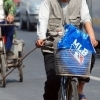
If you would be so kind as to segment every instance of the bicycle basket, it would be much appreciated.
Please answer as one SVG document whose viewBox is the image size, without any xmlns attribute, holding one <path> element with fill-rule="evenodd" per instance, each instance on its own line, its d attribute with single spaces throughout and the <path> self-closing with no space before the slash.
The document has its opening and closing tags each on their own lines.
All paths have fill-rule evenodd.
<svg viewBox="0 0 100 100">
<path fill-rule="evenodd" d="M 55 55 L 55 70 L 57 75 L 72 76 L 78 76 L 89 77 L 90 73 L 90 69 L 91 61 L 92 54 L 91 52 L 87 52 L 89 53 L 85 56 L 82 55 L 82 52 L 80 52 L 74 49 L 58 49 L 60 50 L 56 50 Z"/>
</svg>

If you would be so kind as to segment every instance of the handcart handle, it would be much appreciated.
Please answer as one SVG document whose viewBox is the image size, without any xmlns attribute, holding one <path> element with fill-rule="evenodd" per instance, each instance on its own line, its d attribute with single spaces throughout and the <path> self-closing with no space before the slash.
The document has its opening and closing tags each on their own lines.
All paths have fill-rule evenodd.
<svg viewBox="0 0 100 100">
<path fill-rule="evenodd" d="M 5 26 L 14 26 L 18 28 L 18 26 L 12 23 L 10 24 L 0 24 L 0 27 Z"/>
</svg>

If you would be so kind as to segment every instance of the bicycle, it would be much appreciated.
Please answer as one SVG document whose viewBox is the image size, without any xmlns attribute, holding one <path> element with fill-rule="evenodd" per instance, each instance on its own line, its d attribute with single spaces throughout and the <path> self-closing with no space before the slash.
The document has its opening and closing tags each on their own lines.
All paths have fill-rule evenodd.
<svg viewBox="0 0 100 100">
<path fill-rule="evenodd" d="M 91 59 L 92 54 L 91 51 L 88 55 L 87 64 L 84 65 L 87 66 L 82 68 L 81 63 L 80 65 L 78 61 L 75 62 L 75 59 L 71 53 L 76 52 L 74 49 L 60 49 L 62 50 L 57 50 L 55 56 L 55 68 L 56 74 L 61 76 L 61 86 L 59 92 L 59 100 L 79 100 L 78 89 L 78 82 L 77 78 L 80 77 L 89 77 L 90 73 L 90 69 Z M 70 61 L 71 59 L 72 61 L 72 62 Z M 77 70 L 75 69 L 76 67 L 77 69 Z M 78 66 L 80 67 L 77 67 Z"/>
<path fill-rule="evenodd" d="M 76 61 L 78 65 L 76 65 L 75 67 L 75 63 L 73 62 L 69 63 L 69 64 L 66 68 L 66 64 L 63 64 L 66 62 L 62 61 L 62 59 L 66 61 L 67 60 L 68 60 L 67 63 L 74 59 L 75 60 L 74 56 L 71 54 L 74 52 L 76 52 L 75 49 L 61 49 L 59 50 L 54 50 L 55 62 L 55 68 L 56 74 L 61 76 L 61 86 L 59 90 L 58 96 L 58 100 L 79 100 L 78 89 L 78 82 L 77 78 L 80 77 L 89 77 L 90 73 L 90 67 L 92 54 L 90 51 L 88 55 L 87 63 L 84 65 L 86 66 L 84 70 L 84 68 L 81 69 L 79 68 L 77 73 L 76 74 L 72 72 L 76 69 L 75 68 L 77 66 L 81 66 L 81 64 L 77 61 Z M 45 46 L 52 45 L 53 45 L 52 42 L 45 41 L 47 42 L 45 42 Z M 74 68 L 72 71 L 71 73 L 70 69 L 67 68 L 70 67 Z M 46 41 L 47 39 L 48 39 L 47 37 Z M 62 54 L 62 58 L 61 56 Z M 66 56 L 67 55 L 69 56 Z"/>
</svg>

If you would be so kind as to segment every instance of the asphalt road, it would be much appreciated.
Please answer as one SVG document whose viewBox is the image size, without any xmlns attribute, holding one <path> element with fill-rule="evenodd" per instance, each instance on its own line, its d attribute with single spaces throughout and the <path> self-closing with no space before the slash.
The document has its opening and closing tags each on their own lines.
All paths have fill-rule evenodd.
<svg viewBox="0 0 100 100">
<path fill-rule="evenodd" d="M 35 51 L 25 58 L 23 64 L 24 62 L 25 67 L 23 68 L 23 72 L 24 80 L 21 84 L 21 82 L 19 82 L 18 70 L 16 68 L 8 77 L 7 75 L 6 82 L 6 87 L 4 88 L 0 87 L 0 100 L 43 100 L 43 95 L 42 97 L 44 90 L 44 83 L 46 79 L 45 70 L 44 71 L 43 57 L 41 53 L 40 49 L 36 49 Z M 96 60 L 94 69 L 93 70 L 91 75 L 91 81 L 87 84 L 86 85 L 84 89 L 84 93 L 85 93 L 88 99 L 89 100 L 100 100 L 100 59 L 99 56 Z M 17 38 L 19 39 L 23 39 L 25 42 L 24 55 L 25 55 L 34 48 L 35 48 L 35 45 L 34 45 L 37 38 L 36 32 L 30 32 L 24 31 L 17 29 Z"/>
</svg>

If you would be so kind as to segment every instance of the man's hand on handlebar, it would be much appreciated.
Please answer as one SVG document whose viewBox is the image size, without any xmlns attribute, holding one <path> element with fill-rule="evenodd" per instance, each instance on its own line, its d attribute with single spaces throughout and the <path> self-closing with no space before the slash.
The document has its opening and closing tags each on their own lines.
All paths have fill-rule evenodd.
<svg viewBox="0 0 100 100">
<path fill-rule="evenodd" d="M 47 46 L 53 46 L 53 42 L 47 40 L 49 39 L 53 41 L 54 39 L 51 37 L 49 36 L 45 39 L 38 39 L 35 44 L 36 46 L 36 47 L 40 48 L 38 47 Z"/>
<path fill-rule="evenodd" d="M 35 44 L 37 48 L 38 46 L 38 48 L 44 45 L 45 44 L 45 40 L 44 39 L 40 39 L 38 40 L 37 40 Z"/>
</svg>

